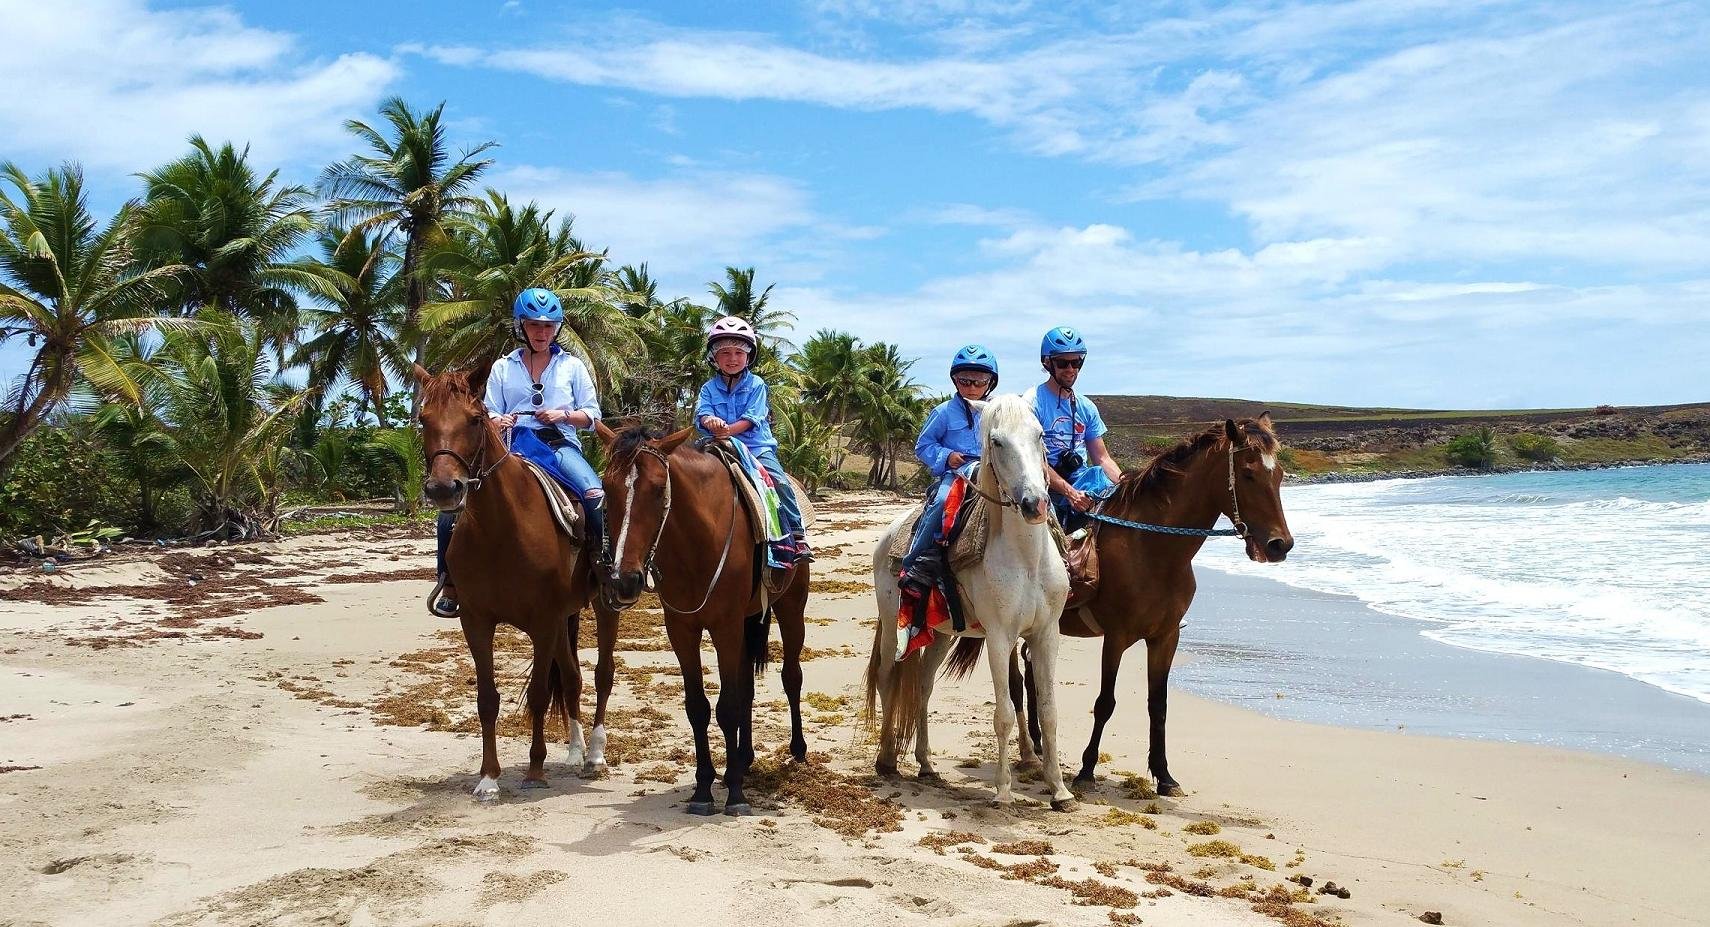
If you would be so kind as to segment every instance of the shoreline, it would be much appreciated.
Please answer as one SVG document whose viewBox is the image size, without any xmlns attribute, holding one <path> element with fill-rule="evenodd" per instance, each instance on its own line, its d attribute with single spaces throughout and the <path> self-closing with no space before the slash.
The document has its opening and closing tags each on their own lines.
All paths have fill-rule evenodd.
<svg viewBox="0 0 1710 927">
<path fill-rule="evenodd" d="M 1182 649 L 1193 657 L 1171 679 L 1196 694 L 1278 718 L 1343 727 L 1549 747 L 1620 758 L 1710 777 L 1710 705 L 1610 670 L 1543 658 L 1479 650 L 1442 642 L 1424 634 L 1435 624 L 1375 610 L 1355 597 L 1306 589 L 1266 576 L 1231 573 L 1209 566 L 1195 568 L 1201 588 L 1183 626 Z"/>
<path fill-rule="evenodd" d="M 1460 467 L 1441 470 L 1414 470 L 1369 472 L 1349 471 L 1336 471 L 1314 474 L 1287 474 L 1288 483 L 1294 485 L 1358 483 L 1400 479 L 1422 479 L 1438 477 L 1471 477 L 1513 474 L 1585 471 L 1630 468 L 1710 464 L 1710 454 L 1699 454 L 1684 458 L 1652 459 L 1588 463 L 1559 463 L 1526 467 L 1512 466 L 1501 466 L 1483 470 Z"/>
</svg>

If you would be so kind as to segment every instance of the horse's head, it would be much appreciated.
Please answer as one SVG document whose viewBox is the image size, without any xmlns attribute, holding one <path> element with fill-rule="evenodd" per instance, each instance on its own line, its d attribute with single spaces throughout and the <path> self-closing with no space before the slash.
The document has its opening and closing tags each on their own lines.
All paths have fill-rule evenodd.
<svg viewBox="0 0 1710 927">
<path fill-rule="evenodd" d="M 427 463 L 423 491 L 427 498 L 442 511 L 455 511 L 463 506 L 484 458 L 490 462 L 489 442 L 497 443 L 482 398 L 491 364 L 490 359 L 465 370 L 447 371 L 435 376 L 417 364 L 412 369 L 421 389 L 420 422 Z"/>
<path fill-rule="evenodd" d="M 1027 399 L 1019 395 L 1001 395 L 983 403 L 974 403 L 981 412 L 982 470 L 981 483 L 991 481 L 999 488 L 998 498 L 1012 500 L 1028 523 L 1037 525 L 1045 521 L 1049 512 L 1047 483 L 1044 470 L 1045 453 L 1042 428 Z"/>
<path fill-rule="evenodd" d="M 1225 437 L 1231 450 L 1232 491 L 1224 513 L 1247 526 L 1246 553 L 1254 562 L 1282 562 L 1293 547 L 1294 541 L 1287 525 L 1280 494 L 1283 472 L 1278 456 L 1281 446 L 1267 411 L 1255 419 L 1225 420 L 1223 427 Z"/>
<path fill-rule="evenodd" d="M 658 440 L 640 424 L 615 432 L 596 419 L 596 431 L 608 454 L 603 479 L 607 510 L 607 535 L 611 540 L 612 572 L 605 578 L 608 601 L 619 608 L 635 605 L 646 585 L 653 555 L 668 515 L 668 460 L 671 454 L 695 433 L 689 427 Z"/>
</svg>

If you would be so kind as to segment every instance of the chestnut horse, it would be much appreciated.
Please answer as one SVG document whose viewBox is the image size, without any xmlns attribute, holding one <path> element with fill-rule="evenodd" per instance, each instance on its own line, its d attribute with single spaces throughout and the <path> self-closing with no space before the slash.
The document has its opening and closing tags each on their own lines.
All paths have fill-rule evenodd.
<svg viewBox="0 0 1710 927">
<path fill-rule="evenodd" d="M 465 371 L 450 371 L 435 377 L 417 364 L 413 371 L 421 387 L 420 421 L 427 468 L 423 493 L 443 511 L 462 511 L 447 552 L 447 569 L 460 593 L 460 622 L 475 667 L 483 756 L 474 798 L 484 801 L 498 797 L 501 768 L 494 738 L 501 697 L 495 681 L 493 641 L 498 624 L 509 624 L 530 635 L 534 660 L 526 690 L 532 725 L 530 761 L 523 788 L 546 788 L 544 722 L 549 708 L 565 721 L 569 742 L 568 763 L 589 775 L 604 771 L 605 712 L 613 681 L 617 615 L 595 603 L 597 622 L 596 710 L 590 742 L 584 745 L 579 702 L 582 681 L 576 651 L 580 612 L 599 587 L 592 566 L 601 540 L 590 539 L 577 548 L 556 525 L 538 483 L 519 458 L 511 455 L 497 426 L 489 419 L 482 397 L 491 361 Z"/>
<path fill-rule="evenodd" d="M 1276 457 L 1281 446 L 1267 412 L 1256 419 L 1228 420 L 1182 442 L 1156 457 L 1142 470 L 1125 473 L 1100 514 L 1131 522 L 1200 531 L 1198 535 L 1182 535 L 1093 521 L 1100 571 L 1100 583 L 1093 600 L 1069 607 L 1059 625 L 1064 636 L 1103 637 L 1101 688 L 1094 705 L 1094 725 L 1075 783 L 1092 783 L 1103 731 L 1116 706 L 1115 687 L 1123 656 L 1136 641 L 1146 641 L 1149 730 L 1148 766 L 1160 795 L 1175 796 L 1184 792 L 1168 769 L 1165 733 L 1168 677 L 1178 644 L 1181 623 L 1197 591 L 1192 562 L 1219 516 L 1228 516 L 1244 540 L 1248 557 L 1255 562 L 1282 562 L 1294 545 L 1279 494 L 1284 472 Z"/>
<path fill-rule="evenodd" d="M 726 743 L 726 815 L 751 814 L 742 783 L 753 757 L 752 730 L 754 679 L 766 668 L 770 614 L 777 613 L 783 647 L 783 680 L 791 715 L 791 755 L 804 761 L 807 750 L 800 713 L 801 669 L 809 579 L 807 562 L 792 567 L 782 589 L 765 601 L 763 553 L 756 543 L 752 521 L 720 459 L 696 446 L 692 427 L 657 440 L 639 425 L 616 434 L 599 422 L 596 429 L 609 454 L 603 478 L 614 567 L 606 593 L 618 608 L 633 606 L 651 582 L 660 599 L 668 638 L 681 668 L 686 714 L 694 732 L 697 762 L 696 787 L 685 810 L 700 815 L 714 814 L 712 785 L 715 775 L 707 732 L 713 713 L 702 682 L 701 640 L 710 633 L 717 657 L 720 684 L 716 716 Z"/>
</svg>

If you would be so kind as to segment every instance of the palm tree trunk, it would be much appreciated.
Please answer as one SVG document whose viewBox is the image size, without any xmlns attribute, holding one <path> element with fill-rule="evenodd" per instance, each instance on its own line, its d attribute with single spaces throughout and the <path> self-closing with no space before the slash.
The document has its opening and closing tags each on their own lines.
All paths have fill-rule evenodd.
<svg viewBox="0 0 1710 927">
<path fill-rule="evenodd" d="M 407 233 L 405 253 L 400 270 L 406 282 L 406 310 L 404 334 L 411 341 L 412 359 L 416 365 L 421 366 L 425 358 L 425 341 L 420 331 L 421 309 L 425 301 L 425 289 L 417 271 L 421 244 L 419 231 L 413 225 Z M 419 389 L 411 384 L 411 422 L 418 419 L 421 403 Z M 413 378 L 407 378 L 408 383 L 413 384 Z"/>
<path fill-rule="evenodd" d="M 18 410 L 0 431 L 0 483 L 4 483 L 7 473 L 14 462 L 13 455 L 18 448 L 40 425 L 53 406 L 69 391 L 70 364 L 63 357 L 58 364 L 54 365 L 55 375 L 46 382 L 27 406 Z M 31 366 L 39 369 L 41 354 Z"/>
</svg>

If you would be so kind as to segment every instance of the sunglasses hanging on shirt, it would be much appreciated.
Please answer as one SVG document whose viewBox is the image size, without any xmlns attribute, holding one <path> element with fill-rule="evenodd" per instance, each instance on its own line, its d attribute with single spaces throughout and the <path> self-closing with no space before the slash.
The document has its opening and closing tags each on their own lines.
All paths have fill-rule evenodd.
<svg viewBox="0 0 1710 927">
<path fill-rule="evenodd" d="M 538 407 L 544 404 L 544 387 L 542 383 L 534 383 L 531 387 L 532 392 L 530 399 L 532 405 Z"/>
</svg>

